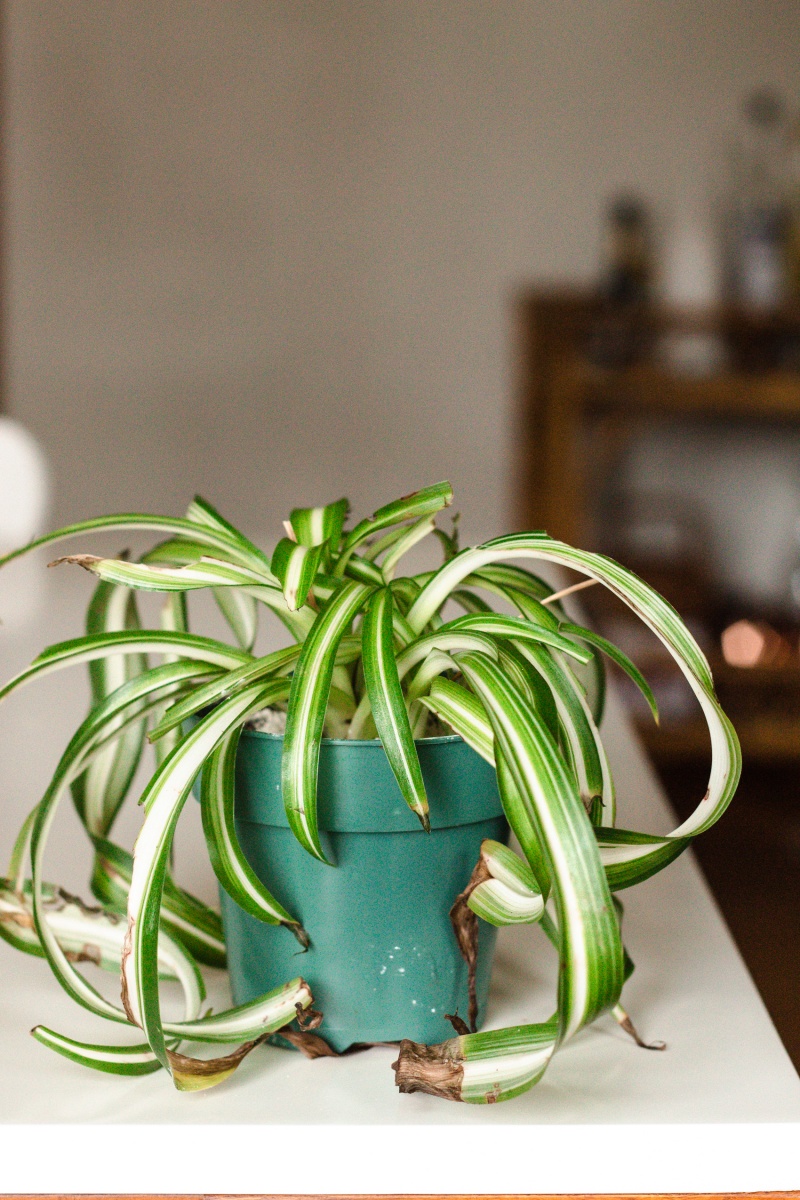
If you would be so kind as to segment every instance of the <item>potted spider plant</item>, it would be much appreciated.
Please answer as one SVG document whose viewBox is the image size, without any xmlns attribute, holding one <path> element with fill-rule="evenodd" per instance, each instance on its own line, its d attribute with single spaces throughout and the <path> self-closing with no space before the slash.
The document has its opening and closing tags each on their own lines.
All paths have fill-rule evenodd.
<svg viewBox="0 0 800 1200">
<path fill-rule="evenodd" d="M 664 868 L 723 813 L 737 786 L 741 762 L 736 734 L 717 702 L 707 662 L 675 611 L 644 582 L 608 558 L 573 548 L 541 532 L 513 534 L 464 550 L 435 520 L 453 498 L 447 482 L 407 495 L 348 528 L 348 503 L 293 510 L 270 556 L 197 497 L 183 519 L 132 513 L 82 522 L 43 537 L 32 546 L 101 530 L 154 531 L 161 540 L 138 561 L 80 553 L 55 561 L 78 564 L 96 577 L 84 635 L 50 647 L 0 690 L 0 698 L 36 677 L 73 664 L 88 664 L 93 699 L 44 793 L 20 830 L 0 893 L 0 934 L 24 951 L 43 955 L 70 996 L 101 1018 L 144 1032 L 133 1045 L 87 1044 L 38 1025 L 33 1033 L 42 1043 L 84 1065 L 128 1075 L 165 1068 L 182 1091 L 208 1087 L 227 1077 L 253 1047 L 268 1038 L 297 1046 L 311 1057 L 377 1041 L 400 1042 L 395 1071 L 399 1089 L 482 1103 L 510 1098 L 538 1082 L 557 1047 L 608 1009 L 632 1032 L 619 995 L 632 967 L 621 942 L 618 893 Z M 634 664 L 612 643 L 568 618 L 559 592 L 521 563 L 528 559 L 573 568 L 629 605 L 668 647 L 701 703 L 711 733 L 712 763 L 708 792 L 693 815 L 671 834 L 658 837 L 617 827 L 614 786 L 600 731 L 606 657 L 629 675 L 658 715 L 650 688 Z M 494 930 L 501 925 L 539 922 L 561 961 L 554 1017 L 537 1025 L 478 1032 L 486 1004 Z M 91 888 L 99 904 L 89 908 L 42 877 L 44 851 L 57 807 L 68 792 L 95 851 Z M 193 789 L 199 797 L 209 857 L 220 884 L 224 919 L 177 885 L 170 872 L 170 851 L 178 818 Z M 149 741 L 156 765 L 140 797 L 144 816 L 133 854 L 114 840 L 114 824 Z M 232 634 L 229 643 L 189 631 L 187 596 L 210 588 Z M 220 1013 L 207 1012 L 200 964 L 229 967 L 235 1006 Z M 436 569 L 401 577 L 396 570 L 404 554 L 429 534 L 438 539 L 443 560 Z M 265 654 L 254 653 L 259 615 L 266 609 L 284 625 L 290 644 Z M 121 1003 L 107 1001 L 80 967 L 85 960 L 121 972 Z M 136 600 L 139 590 L 164 594 L 158 627 L 143 627 Z M 184 993 L 181 1019 L 168 1019 L 162 1006 L 162 978 L 178 980 Z M 186 1042 L 219 1047 L 210 1059 L 186 1053 Z M 509 827 L 519 850 L 506 845 Z"/>
</svg>

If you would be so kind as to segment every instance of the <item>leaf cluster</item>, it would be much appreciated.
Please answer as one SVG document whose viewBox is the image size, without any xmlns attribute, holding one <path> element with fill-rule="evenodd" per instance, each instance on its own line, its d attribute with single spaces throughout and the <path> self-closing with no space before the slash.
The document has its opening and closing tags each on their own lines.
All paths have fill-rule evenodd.
<svg viewBox="0 0 800 1200">
<path fill-rule="evenodd" d="M 87 1066 L 131 1074 L 165 1067 L 182 1090 L 211 1086 L 229 1075 L 252 1047 L 311 1007 L 311 991 L 300 978 L 244 1006 L 218 1014 L 207 1013 L 198 963 L 221 966 L 226 952 L 218 916 L 176 884 L 170 874 L 170 853 L 177 819 L 197 779 L 210 861 L 221 884 L 244 909 L 262 921 L 282 925 L 306 947 L 312 935 L 257 878 L 238 845 L 234 821 L 234 767 L 240 731 L 265 706 L 286 710 L 281 789 L 290 827 L 306 851 L 325 862 L 317 821 L 317 771 L 322 738 L 380 739 L 403 798 L 423 829 L 429 830 L 429 806 L 415 743 L 443 727 L 461 737 L 496 768 L 500 797 L 523 857 L 496 843 L 485 844 L 479 882 L 467 899 L 472 912 L 497 925 L 539 921 L 559 954 L 561 966 L 554 1017 L 542 1025 L 465 1035 L 427 1051 L 420 1061 L 454 1063 L 455 1081 L 441 1091 L 436 1070 L 415 1073 L 400 1054 L 399 1085 L 475 1102 L 510 1098 L 538 1081 L 557 1047 L 605 1010 L 616 1009 L 628 969 L 613 892 L 632 886 L 665 866 L 723 813 L 735 790 L 741 763 L 736 735 L 718 703 L 706 660 L 674 610 L 644 582 L 610 559 L 574 549 L 541 532 L 512 534 L 466 550 L 435 521 L 452 500 L 451 486 L 443 482 L 394 501 L 348 529 L 349 503 L 293 510 L 270 557 L 198 497 L 182 519 L 138 514 L 100 518 L 56 531 L 33 545 L 101 530 L 155 530 L 162 539 L 138 561 L 80 553 L 56 560 L 78 564 L 97 577 L 84 636 L 50 647 L 0 690 L 0 698 L 41 675 L 81 662 L 89 667 L 93 703 L 63 754 L 49 787 L 21 829 L 6 879 L 0 881 L 0 934 L 22 950 L 45 955 L 66 992 L 100 1017 L 143 1030 L 146 1041 L 132 1046 L 87 1045 L 38 1026 L 34 1033 L 46 1045 Z M 658 718 L 653 694 L 640 672 L 616 646 L 568 618 L 560 593 L 523 563 L 532 560 L 571 568 L 614 592 L 656 633 L 681 667 L 709 722 L 713 756 L 708 793 L 691 818 L 667 837 L 618 829 L 612 773 L 600 733 L 606 657 L 631 677 Z M 58 805 L 68 792 L 95 850 L 92 890 L 101 907 L 90 909 L 60 893 L 41 876 L 45 846 Z M 155 768 L 140 798 L 145 818 L 132 855 L 113 840 L 113 827 L 148 742 L 155 748 Z M 210 589 L 231 631 L 230 644 L 189 631 L 187 596 L 198 589 Z M 78 968 L 78 946 L 98 945 L 97 964 L 121 970 L 122 1005 L 109 1003 Z M 437 539 L 443 560 L 436 570 L 401 576 L 397 565 L 411 548 L 429 535 Z M 291 645 L 260 656 L 253 649 L 265 608 L 289 630 Z M 162 1013 L 159 978 L 179 979 L 186 1007 L 182 1021 L 167 1021 Z M 159 628 L 143 628 L 135 596 L 143 590 L 164 595 Z M 236 1045 L 236 1050 L 208 1060 L 182 1053 L 183 1042 Z"/>
</svg>

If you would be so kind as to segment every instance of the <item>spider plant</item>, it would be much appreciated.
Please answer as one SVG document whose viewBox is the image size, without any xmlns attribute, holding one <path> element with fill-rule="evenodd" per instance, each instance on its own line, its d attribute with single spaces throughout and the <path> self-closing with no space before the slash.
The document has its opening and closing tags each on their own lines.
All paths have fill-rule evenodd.
<svg viewBox="0 0 800 1200">
<path fill-rule="evenodd" d="M 619 995 L 632 966 L 622 947 L 618 893 L 663 869 L 722 814 L 735 791 L 741 766 L 737 737 L 716 698 L 707 661 L 675 611 L 643 581 L 607 557 L 581 551 L 539 532 L 513 534 L 459 551 L 456 534 L 437 527 L 437 514 L 452 502 L 451 487 L 443 482 L 386 505 L 347 529 L 348 501 L 292 511 L 273 554 L 267 555 L 199 497 L 182 518 L 129 513 L 86 521 L 55 531 L 0 561 L 56 540 L 103 531 L 153 531 L 161 540 L 138 561 L 77 553 L 55 561 L 80 565 L 97 578 L 83 636 L 51 646 L 0 690 L 0 698 L 40 676 L 76 664 L 89 664 L 92 699 L 46 790 L 19 832 L 7 877 L 0 881 L 0 934 L 22 950 L 44 956 L 69 996 L 101 1018 L 140 1031 L 136 1044 L 85 1044 L 40 1026 L 32 1032 L 40 1041 L 77 1062 L 105 1071 L 136 1075 L 164 1067 L 181 1090 L 211 1086 L 229 1075 L 253 1046 L 278 1029 L 300 1041 L 319 1020 L 301 977 L 249 1003 L 214 1015 L 206 1011 L 199 964 L 223 965 L 226 953 L 219 917 L 173 881 L 169 857 L 177 821 L 196 779 L 201 778 L 202 818 L 211 861 L 222 887 L 247 911 L 267 923 L 284 925 L 306 947 L 313 935 L 256 876 L 237 843 L 234 821 L 234 764 L 241 728 L 257 711 L 269 706 L 286 709 L 281 788 L 290 828 L 307 853 L 325 862 L 317 821 L 317 770 L 322 737 L 380 738 L 403 798 L 425 831 L 430 815 L 416 745 L 434 721 L 444 723 L 494 766 L 503 807 L 521 852 L 487 841 L 461 904 L 463 940 L 476 916 L 495 925 L 540 922 L 561 961 L 553 1017 L 545 1023 L 459 1035 L 437 1046 L 403 1041 L 395 1068 L 399 1087 L 481 1104 L 510 1098 L 538 1082 L 557 1048 L 608 1009 L 625 1021 Z M 692 816 L 666 837 L 618 827 L 613 780 L 600 733 L 604 656 L 629 674 L 658 717 L 652 692 L 634 664 L 606 639 L 568 619 L 560 593 L 523 565 L 530 560 L 571 568 L 614 593 L 663 641 L 696 694 L 711 733 L 712 760 L 708 790 Z M 95 851 L 91 888 L 100 906 L 88 908 L 42 877 L 47 838 L 58 807 L 68 791 Z M 113 827 L 148 741 L 155 749 L 155 768 L 141 795 L 143 823 L 132 854 L 113 840 Z M 188 631 L 187 594 L 210 588 L 232 632 L 230 644 Z M 444 561 L 437 569 L 402 577 L 396 571 L 403 555 L 429 534 L 438 539 Z M 264 655 L 253 653 L 259 617 L 265 607 L 289 630 L 291 645 Z M 121 1003 L 108 1001 L 78 967 L 84 959 L 121 972 Z M 164 594 L 159 628 L 143 628 L 135 600 L 139 590 Z M 177 979 L 184 993 L 182 1019 L 166 1019 L 159 982 Z M 210 1060 L 186 1053 L 184 1042 L 225 1048 Z"/>
</svg>

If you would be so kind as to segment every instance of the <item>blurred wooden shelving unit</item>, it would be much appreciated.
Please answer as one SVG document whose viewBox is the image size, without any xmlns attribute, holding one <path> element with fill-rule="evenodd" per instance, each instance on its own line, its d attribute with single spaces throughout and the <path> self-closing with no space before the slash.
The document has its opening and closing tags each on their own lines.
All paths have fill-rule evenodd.
<svg viewBox="0 0 800 1200">
<path fill-rule="evenodd" d="M 613 471 L 632 436 L 652 422 L 670 420 L 710 424 L 762 423 L 800 429 L 800 308 L 765 316 L 754 316 L 724 309 L 700 313 L 651 308 L 626 316 L 630 336 L 638 339 L 638 351 L 627 364 L 598 365 L 589 352 L 595 332 L 614 317 L 599 297 L 564 289 L 520 293 L 515 304 L 518 408 L 516 527 L 541 528 L 569 542 L 597 548 L 596 501 L 604 479 Z M 746 759 L 768 763 L 800 762 L 800 663 L 777 670 L 732 668 L 712 653 L 715 680 L 739 731 Z M 668 763 L 708 756 L 708 735 L 698 712 L 698 719 L 657 728 L 642 722 L 642 737 L 653 756 Z M 701 374 L 665 365 L 662 350 L 670 338 L 699 335 L 717 337 L 728 352 L 726 366 Z M 771 367 L 788 343 L 793 345 L 797 369 Z M 783 698 L 781 704 L 750 703 L 750 698 L 773 695 Z"/>
</svg>

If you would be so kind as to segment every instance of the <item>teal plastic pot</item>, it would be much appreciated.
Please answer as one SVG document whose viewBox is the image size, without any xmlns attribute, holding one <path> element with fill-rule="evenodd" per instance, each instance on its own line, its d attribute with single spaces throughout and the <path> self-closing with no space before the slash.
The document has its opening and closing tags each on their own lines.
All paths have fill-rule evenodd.
<svg viewBox="0 0 800 1200">
<path fill-rule="evenodd" d="M 281 796 L 280 769 L 283 738 L 247 729 L 241 736 L 236 764 L 235 819 L 241 847 L 260 879 L 308 931 L 312 945 L 304 954 L 289 929 L 264 924 L 242 910 L 224 891 L 221 896 L 233 1000 L 240 1005 L 300 974 L 307 980 L 324 1019 L 320 1032 L 337 1051 L 362 1042 L 396 1041 L 404 1037 L 433 1044 L 454 1035 L 445 1013 L 468 1015 L 468 975 L 449 920 L 449 909 L 469 880 L 484 838 L 506 841 L 507 831 L 493 769 L 457 736 L 423 739 L 417 745 L 430 805 L 431 833 L 426 834 L 402 798 L 380 741 L 323 740 L 320 754 L 318 808 L 322 845 L 333 866 L 324 865 L 303 850 L 289 828 Z M 479 1022 L 485 1013 L 496 931 L 481 921 L 477 970 Z"/>
</svg>

